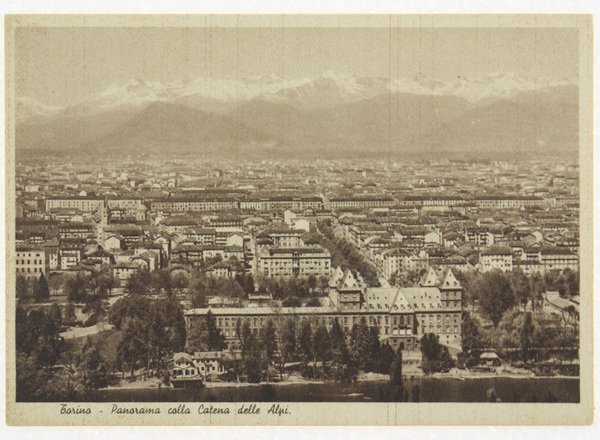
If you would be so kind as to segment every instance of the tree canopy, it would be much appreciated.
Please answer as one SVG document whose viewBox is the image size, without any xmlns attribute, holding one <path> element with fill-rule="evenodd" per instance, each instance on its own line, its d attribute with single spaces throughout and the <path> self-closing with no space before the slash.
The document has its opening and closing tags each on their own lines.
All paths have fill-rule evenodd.
<svg viewBox="0 0 600 440">
<path fill-rule="evenodd" d="M 433 333 L 425 333 L 421 339 L 420 343 L 420 347 L 422 355 L 422 362 L 421 367 L 425 374 L 429 374 L 437 372 L 449 370 L 453 365 L 453 361 L 446 346 L 439 343 L 439 336 Z"/>
<path fill-rule="evenodd" d="M 479 299 L 482 312 L 493 322 L 494 326 L 497 326 L 505 312 L 516 304 L 516 300 L 513 289 L 509 278 L 499 271 L 494 270 L 483 274 L 478 283 L 479 295 Z"/>
</svg>

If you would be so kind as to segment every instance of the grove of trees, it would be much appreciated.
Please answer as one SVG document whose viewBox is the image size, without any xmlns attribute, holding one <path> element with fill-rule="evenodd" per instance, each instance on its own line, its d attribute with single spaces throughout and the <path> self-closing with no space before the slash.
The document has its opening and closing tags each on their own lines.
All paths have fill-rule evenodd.
<svg viewBox="0 0 600 440">
<path fill-rule="evenodd" d="M 280 318 L 277 326 L 274 320 L 268 319 L 260 329 L 251 328 L 248 322 L 241 319 L 237 321 L 235 331 L 240 349 L 240 358 L 233 361 L 229 366 L 237 379 L 258 382 L 276 377 L 283 378 L 284 370 L 293 364 L 305 378 L 349 382 L 355 380 L 359 370 L 388 374 L 396 354 L 389 345 L 380 343 L 377 329 L 368 327 L 365 319 L 354 325 L 350 333 L 346 333 L 336 318 L 329 328 L 323 324 L 316 324 L 307 319 L 298 322 L 288 318 Z M 209 312 L 204 319 L 199 319 L 191 324 L 186 350 L 190 351 L 223 350 L 226 345 L 221 330 L 216 327 L 214 316 Z"/>
<path fill-rule="evenodd" d="M 336 237 L 332 228 L 327 221 L 318 222 L 318 230 L 321 232 L 320 239 L 321 244 L 330 251 L 332 259 L 332 267 L 340 266 L 343 268 L 348 268 L 357 270 L 365 281 L 369 287 L 379 287 L 380 284 L 376 268 L 362 256 L 358 250 L 349 242 L 340 237 Z"/>
<path fill-rule="evenodd" d="M 17 276 L 16 281 L 16 296 L 20 302 L 25 303 L 35 302 L 39 303 L 48 301 L 50 294 L 50 290 L 48 282 L 44 274 L 42 272 L 38 278 L 26 278 L 20 275 Z"/>
<path fill-rule="evenodd" d="M 311 298 L 325 295 L 329 279 L 325 276 L 318 277 L 312 276 L 304 278 L 273 278 L 261 276 L 257 278 L 257 286 L 259 286 L 260 291 L 264 291 L 272 295 L 274 299 L 297 301 L 290 298 L 295 298 L 302 302 L 302 299 Z"/>
<path fill-rule="evenodd" d="M 111 308 L 108 317 L 109 322 L 122 332 L 123 336 L 117 348 L 117 361 L 120 372 L 128 371 L 132 378 L 138 369 L 143 369 L 145 376 L 153 375 L 161 377 L 167 374 L 167 363 L 174 353 L 183 351 L 186 339 L 186 330 L 182 307 L 174 298 L 151 300 L 141 295 L 134 294 L 120 298 Z"/>
<path fill-rule="evenodd" d="M 65 318 L 58 305 L 53 304 L 49 307 L 37 307 L 27 310 L 20 306 L 16 308 L 15 330 L 16 334 L 16 391 L 17 401 L 62 401 L 76 399 L 82 392 L 107 386 L 112 379 L 112 372 L 108 364 L 92 342 L 87 341 L 80 352 L 71 358 L 67 359 L 66 344 L 60 334 L 62 323 Z"/>
<path fill-rule="evenodd" d="M 551 290 L 558 291 L 561 296 L 579 295 L 579 272 L 566 269 L 562 271 L 549 271 L 542 276 L 538 273 L 527 277 L 521 270 L 515 270 L 511 272 L 503 272 L 496 270 L 484 273 L 456 271 L 456 275 L 463 288 L 463 297 L 466 306 L 470 306 L 473 311 L 476 305 L 480 306 L 481 312 L 497 326 L 505 312 L 516 306 L 526 309 L 526 305 L 530 305 L 533 311 L 540 307 L 543 292 Z"/>
</svg>

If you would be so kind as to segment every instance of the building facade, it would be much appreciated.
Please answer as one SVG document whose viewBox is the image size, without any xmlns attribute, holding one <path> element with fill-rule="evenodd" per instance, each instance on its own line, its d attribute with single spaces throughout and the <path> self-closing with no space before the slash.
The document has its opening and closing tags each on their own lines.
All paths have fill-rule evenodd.
<svg viewBox="0 0 600 440">
<path fill-rule="evenodd" d="M 45 249 L 34 247 L 27 247 L 17 246 L 15 263 L 17 276 L 22 276 L 26 278 L 38 278 L 42 273 L 47 275 L 48 264 Z"/>
<path fill-rule="evenodd" d="M 321 247 L 316 247 L 293 248 L 268 248 L 257 255 L 258 259 L 258 273 L 267 277 L 306 277 L 311 275 L 316 276 L 329 276 L 331 271 L 331 254 L 326 250 Z"/>
<path fill-rule="evenodd" d="M 243 307 L 215 307 L 191 309 L 185 312 L 186 323 L 189 328 L 211 313 L 222 332 L 230 349 L 240 349 L 240 343 L 237 329 L 247 323 L 253 334 L 258 334 L 268 321 L 272 320 L 277 330 L 288 320 L 294 320 L 298 329 L 302 321 L 308 320 L 315 330 L 317 326 L 323 325 L 330 329 L 336 319 L 348 338 L 354 325 L 364 321 L 368 326 L 376 328 L 381 342 L 387 343 L 394 349 L 418 350 L 420 340 L 425 333 L 433 333 L 438 335 L 442 344 L 460 351 L 462 324 L 462 287 L 450 269 L 437 272 L 430 267 L 417 287 L 405 288 L 363 288 L 350 276 L 344 274 L 339 282 L 335 281 L 336 287 L 330 288 L 329 298 L 325 305 L 318 307 L 288 307 L 259 305 Z M 335 272 L 333 277 L 341 278 Z"/>
</svg>

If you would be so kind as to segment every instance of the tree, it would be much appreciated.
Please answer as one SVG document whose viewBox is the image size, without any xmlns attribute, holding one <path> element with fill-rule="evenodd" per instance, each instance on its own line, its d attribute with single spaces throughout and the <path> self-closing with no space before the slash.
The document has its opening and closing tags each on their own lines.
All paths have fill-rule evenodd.
<svg viewBox="0 0 600 440">
<path fill-rule="evenodd" d="M 130 372 L 130 377 L 134 378 L 135 370 L 141 366 L 140 360 L 149 357 L 147 342 L 143 339 L 144 335 L 140 323 L 135 321 L 129 321 L 125 329 L 124 335 L 117 348 L 117 360 L 123 372 L 127 368 Z"/>
<path fill-rule="evenodd" d="M 111 267 L 107 265 L 103 265 L 100 270 L 95 276 L 94 278 L 96 289 L 96 293 L 102 297 L 111 295 L 113 289 L 118 286 L 118 278 L 115 278 Z"/>
<path fill-rule="evenodd" d="M 48 300 L 50 295 L 49 292 L 49 287 L 45 276 L 42 272 L 36 284 L 34 294 L 36 302 L 44 302 Z"/>
<path fill-rule="evenodd" d="M 16 398 L 17 402 L 42 400 L 45 394 L 45 388 L 48 381 L 50 373 L 44 369 L 40 368 L 33 356 L 18 351 L 16 355 Z"/>
<path fill-rule="evenodd" d="M 173 299 L 165 301 L 165 310 L 164 312 L 165 316 L 164 320 L 168 331 L 168 346 L 171 352 L 179 352 L 184 350 L 186 339 L 186 327 L 185 320 L 182 308 L 178 302 Z"/>
<path fill-rule="evenodd" d="M 282 306 L 287 307 L 300 307 L 302 304 L 301 300 L 296 296 L 288 296 L 287 298 L 282 301 Z"/>
<path fill-rule="evenodd" d="M 128 279 L 126 284 L 126 288 L 129 293 L 144 294 L 148 293 L 149 288 L 151 283 L 151 279 L 150 274 L 147 270 L 138 270 L 133 273 Z"/>
<path fill-rule="evenodd" d="M 350 358 L 345 336 L 342 328 L 339 323 L 337 318 L 333 321 L 330 333 L 331 347 L 332 359 L 335 364 L 347 364 Z"/>
<path fill-rule="evenodd" d="M 108 366 L 90 337 L 88 337 L 82 349 L 80 366 L 82 373 L 83 384 L 86 390 L 91 390 L 106 387 L 109 381 L 109 375 Z"/>
<path fill-rule="evenodd" d="M 151 275 L 151 285 L 157 294 L 163 289 L 167 294 L 170 293 L 173 286 L 170 271 L 166 269 L 162 269 L 154 272 Z"/>
<path fill-rule="evenodd" d="M 269 376 L 268 369 L 270 364 L 273 360 L 275 351 L 277 348 L 276 336 L 275 327 L 272 320 L 268 319 L 262 331 L 262 348 L 263 348 L 266 361 L 266 367 L 267 379 Z"/>
<path fill-rule="evenodd" d="M 532 309 L 535 311 L 536 306 L 539 302 L 541 298 L 543 293 L 547 289 L 543 277 L 538 273 L 534 273 L 529 277 L 530 285 L 530 294 L 532 302 Z"/>
<path fill-rule="evenodd" d="M 526 311 L 521 330 L 520 341 L 522 358 L 523 362 L 527 362 L 529 358 L 529 350 L 531 346 L 534 329 L 533 321 L 531 312 L 527 312 Z"/>
<path fill-rule="evenodd" d="M 77 319 L 77 317 L 75 311 L 75 305 L 71 302 L 70 302 L 65 306 L 64 313 L 62 318 L 62 322 L 67 325 L 72 325 L 76 323 Z"/>
<path fill-rule="evenodd" d="M 320 307 L 321 305 L 321 303 L 319 299 L 315 297 L 313 297 L 308 300 L 305 305 L 307 307 Z"/>
<path fill-rule="evenodd" d="M 253 350 L 254 346 L 254 340 L 250 326 L 248 322 L 244 321 L 239 330 L 239 336 L 241 351 L 242 359 L 245 359 L 246 355 Z"/>
<path fill-rule="evenodd" d="M 390 394 L 391 401 L 401 401 L 403 396 L 402 369 L 403 357 L 401 349 L 398 349 L 395 358 L 390 367 L 389 374 L 390 377 L 389 382 L 391 391 Z"/>
<path fill-rule="evenodd" d="M 50 315 L 48 312 L 40 309 L 33 309 L 28 313 L 27 322 L 30 341 L 29 348 L 34 356 L 38 364 L 46 366 L 54 365 L 59 358 L 63 347 L 63 340 L 59 335 L 60 327 L 60 323 L 55 321 L 55 317 Z"/>
<path fill-rule="evenodd" d="M 480 274 L 473 272 L 454 271 L 456 277 L 463 289 L 463 300 L 471 306 L 473 313 L 475 310 L 475 306 L 479 299 L 479 280 L 481 276 Z"/>
<path fill-rule="evenodd" d="M 362 317 L 358 324 L 353 325 L 350 336 L 350 352 L 353 359 L 359 369 L 366 371 L 373 371 L 378 370 L 381 364 L 380 360 L 381 352 L 380 353 L 381 346 L 379 340 L 379 332 L 377 327 L 368 327 L 365 317 Z M 389 368 L 389 362 L 384 369 L 386 373 Z"/>
<path fill-rule="evenodd" d="M 515 307 L 504 314 L 499 324 L 492 333 L 494 337 L 495 346 L 499 350 L 506 348 L 518 348 L 520 345 L 521 332 L 523 325 L 524 314 Z"/>
<path fill-rule="evenodd" d="M 453 362 L 451 358 L 447 347 L 440 344 L 439 341 L 439 336 L 433 333 L 426 333 L 421 340 L 421 344 L 422 362 L 421 367 L 425 374 L 430 374 L 436 372 L 447 370 L 453 366 Z"/>
<path fill-rule="evenodd" d="M 206 321 L 201 319 L 196 319 L 191 322 L 187 333 L 186 344 L 186 351 L 190 352 L 205 351 L 207 350 L 207 334 Z"/>
<path fill-rule="evenodd" d="M 325 362 L 329 360 L 331 356 L 331 344 L 329 332 L 325 326 L 321 325 L 316 329 L 313 339 L 313 351 L 316 362 L 321 361 L 322 374 L 324 377 Z"/>
<path fill-rule="evenodd" d="M 281 331 L 280 342 L 279 346 L 280 348 L 280 378 L 283 379 L 283 371 L 285 364 L 291 360 L 296 353 L 296 332 L 295 321 L 292 319 L 287 319 L 283 324 Z"/>
<path fill-rule="evenodd" d="M 216 324 L 216 320 L 212 314 L 213 313 L 209 310 L 206 316 L 208 338 L 207 342 L 208 350 L 215 350 L 219 351 L 226 348 L 225 338 L 220 328 L 218 328 Z"/>
<path fill-rule="evenodd" d="M 344 330 L 337 319 L 334 319 L 330 330 L 331 350 L 331 358 L 332 362 L 331 369 L 331 376 L 335 381 L 350 382 L 354 380 L 358 371 L 351 359 L 349 350 L 346 341 Z"/>
<path fill-rule="evenodd" d="M 198 273 L 194 273 L 189 283 L 188 288 L 188 292 L 191 298 L 192 307 L 197 308 L 206 306 L 206 293 L 208 290 L 208 282 L 206 277 L 202 276 Z"/>
<path fill-rule="evenodd" d="M 510 281 L 512 290 L 513 290 L 515 297 L 525 310 L 525 308 L 531 296 L 531 290 L 530 281 L 526 275 L 520 270 L 516 270 L 511 273 Z"/>
<path fill-rule="evenodd" d="M 75 302 L 80 303 L 85 301 L 87 296 L 87 292 L 89 287 L 89 276 L 78 274 L 74 277 L 67 277 L 64 282 L 63 291 L 67 294 L 67 299 L 71 302 Z"/>
<path fill-rule="evenodd" d="M 329 285 L 329 280 L 327 276 L 321 275 L 318 279 L 318 286 L 321 295 L 325 295 L 325 291 L 328 289 Z"/>
<path fill-rule="evenodd" d="M 141 295 L 134 294 L 120 298 L 114 303 L 110 309 L 108 317 L 108 321 L 118 329 L 124 329 L 129 321 L 134 320 L 147 323 L 150 314 L 151 302 L 148 298 Z"/>
<path fill-rule="evenodd" d="M 484 338 L 478 321 L 474 318 L 471 315 L 468 311 L 464 311 L 462 317 L 462 332 L 461 343 L 463 352 L 469 352 L 474 349 L 482 348 L 484 344 Z"/>
<path fill-rule="evenodd" d="M 263 341 L 263 345 L 265 352 L 266 358 L 271 361 L 275 352 L 277 348 L 275 327 L 272 320 L 268 319 L 263 329 L 262 335 Z"/>
<path fill-rule="evenodd" d="M 245 293 L 247 298 L 247 294 L 255 292 L 254 280 L 251 274 L 236 273 L 234 280 L 242 287 Z"/>
<path fill-rule="evenodd" d="M 56 324 L 59 328 L 62 324 L 63 319 L 62 317 L 62 313 L 59 305 L 55 303 L 53 303 L 49 308 L 47 313 L 52 321 L 56 323 Z"/>
<path fill-rule="evenodd" d="M 174 299 L 149 300 L 146 296 L 134 294 L 119 299 L 112 307 L 109 313 L 109 321 L 117 328 L 126 332 L 125 337 L 134 339 L 122 343 L 119 349 L 119 359 L 122 366 L 132 368 L 130 356 L 138 350 L 145 359 L 146 373 L 150 373 L 152 366 L 158 376 L 166 364 L 166 360 L 173 352 L 182 350 L 185 344 L 186 332 L 182 309 Z M 207 350 L 208 332 L 204 320 L 197 320 L 193 324 L 205 324 L 201 331 L 197 333 L 199 344 L 204 344 L 197 350 Z M 194 342 L 194 331 L 198 328 L 194 325 L 189 339 L 191 346 Z M 138 366 L 142 366 L 140 358 L 135 360 Z"/>
<path fill-rule="evenodd" d="M 415 286 L 422 277 L 425 271 L 424 269 L 414 269 L 412 270 L 400 270 L 393 274 L 390 278 L 390 284 L 400 287 L 404 287 Z"/>
<path fill-rule="evenodd" d="M 563 271 L 563 273 L 569 297 L 570 296 L 574 296 L 579 295 L 579 271 L 574 271 L 568 268 Z"/>
<path fill-rule="evenodd" d="M 173 277 L 172 282 L 172 286 L 181 293 L 189 284 L 189 282 L 188 277 L 181 273 L 178 273 Z"/>
<path fill-rule="evenodd" d="M 31 296 L 30 286 L 26 278 L 20 275 L 17 275 L 16 280 L 16 297 L 23 301 L 27 301 Z"/>
<path fill-rule="evenodd" d="M 51 273 L 48 278 L 48 285 L 51 293 L 56 294 L 57 294 L 58 290 L 64 285 L 64 282 L 63 277 L 61 273 L 55 273 L 53 274 Z"/>
<path fill-rule="evenodd" d="M 496 328 L 497 326 L 505 311 L 506 311 L 515 305 L 515 298 L 511 284 L 506 276 L 500 271 L 495 270 L 490 272 L 485 273 L 478 284 L 480 293 L 480 304 L 483 312 L 493 323 Z"/>
<path fill-rule="evenodd" d="M 249 382 L 256 383 L 261 381 L 264 368 L 261 346 L 261 342 L 252 332 L 249 323 L 246 321 L 239 326 L 238 337 L 240 341 L 242 360 L 243 369 Z"/>
<path fill-rule="evenodd" d="M 209 309 L 204 319 L 198 319 L 193 322 L 190 329 L 190 332 L 187 338 L 187 349 L 191 351 L 219 351 L 226 348 L 225 338 L 220 329 L 217 327 L 215 317 Z"/>
<path fill-rule="evenodd" d="M 390 369 L 395 357 L 394 351 L 388 343 L 379 344 L 377 348 L 373 347 L 376 353 L 369 369 L 378 373 L 385 374 L 389 374 Z"/>
<path fill-rule="evenodd" d="M 28 320 L 28 313 L 21 305 L 17 305 L 15 312 L 15 340 L 16 350 L 23 353 L 30 354 L 32 350 L 33 346 L 32 336 Z"/>
<path fill-rule="evenodd" d="M 368 361 L 368 328 L 366 323 L 366 319 L 362 316 L 358 324 L 354 324 L 351 330 L 350 337 L 350 351 L 352 357 L 359 369 L 366 370 Z"/>
<path fill-rule="evenodd" d="M 253 383 L 259 383 L 262 378 L 262 369 L 260 360 L 255 353 L 249 353 L 244 359 L 243 363 L 244 365 L 244 369 L 248 382 Z"/>
<path fill-rule="evenodd" d="M 309 320 L 304 319 L 301 324 L 300 333 L 298 339 L 298 350 L 300 355 L 305 363 L 309 361 L 312 357 L 312 328 L 311 324 Z"/>
<path fill-rule="evenodd" d="M 74 369 L 67 367 L 59 370 L 53 371 L 48 370 L 39 365 L 33 357 L 21 353 L 17 353 L 16 360 L 16 399 L 18 402 L 29 401 L 33 402 L 48 401 L 52 402 L 61 401 L 72 401 L 77 400 L 83 390 L 80 378 Z"/>
</svg>

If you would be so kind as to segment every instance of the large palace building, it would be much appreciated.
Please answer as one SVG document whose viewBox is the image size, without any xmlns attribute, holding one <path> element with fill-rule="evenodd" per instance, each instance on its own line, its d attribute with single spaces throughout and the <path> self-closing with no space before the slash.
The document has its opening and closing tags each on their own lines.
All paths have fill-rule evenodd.
<svg viewBox="0 0 600 440">
<path fill-rule="evenodd" d="M 269 305 L 248 303 L 238 307 L 214 307 L 190 309 L 185 314 L 188 329 L 196 320 L 205 319 L 210 310 L 218 326 L 222 331 L 230 349 L 239 349 L 239 341 L 236 328 L 240 328 L 242 324 L 248 323 L 253 333 L 258 334 L 268 320 L 272 320 L 277 329 L 288 319 L 296 320 L 297 328 L 302 320 L 310 320 L 314 327 L 324 324 L 329 330 L 336 318 L 348 336 L 354 324 L 364 318 L 369 326 L 378 329 L 380 340 L 389 344 L 394 349 L 418 350 L 421 336 L 427 333 L 438 334 L 441 343 L 458 351 L 461 345 L 462 288 L 450 268 L 437 271 L 430 267 L 416 287 L 365 288 L 360 280 L 350 272 L 337 268 L 330 282 L 329 297 L 323 298 L 321 307 L 281 307 L 276 300 Z"/>
</svg>

